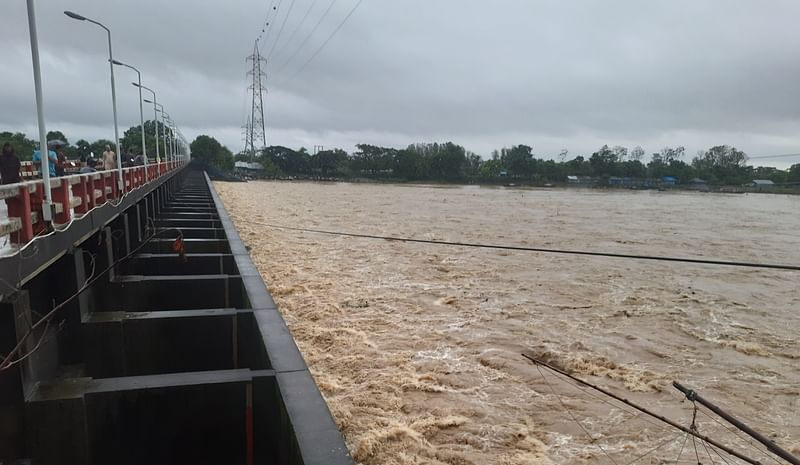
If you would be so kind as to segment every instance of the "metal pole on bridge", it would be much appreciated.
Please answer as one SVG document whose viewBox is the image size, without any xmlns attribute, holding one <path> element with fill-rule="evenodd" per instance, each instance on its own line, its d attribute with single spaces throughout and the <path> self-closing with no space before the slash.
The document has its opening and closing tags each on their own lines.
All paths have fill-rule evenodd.
<svg viewBox="0 0 800 465">
<path fill-rule="evenodd" d="M 139 85 L 138 84 L 140 111 L 140 123 L 141 135 L 143 162 L 145 169 L 145 182 L 147 182 L 147 166 L 148 162 L 147 157 L 145 137 L 145 133 L 143 115 L 143 102 L 142 97 L 141 74 L 138 69 L 128 64 L 116 60 L 112 60 L 112 64 L 126 67 L 133 70 L 137 73 Z"/>
<path fill-rule="evenodd" d="M 170 145 L 170 159 L 175 162 L 175 134 L 174 123 L 169 114 L 162 110 L 162 115 L 165 119 L 168 124 L 169 122 L 170 132 L 170 139 L 169 137 Z"/>
<path fill-rule="evenodd" d="M 162 104 L 159 104 L 154 101 L 154 106 L 158 107 L 158 111 L 160 111 L 162 116 L 162 136 L 165 160 L 165 161 L 169 162 L 169 154 L 167 149 L 166 128 L 165 115 Z"/>
<path fill-rule="evenodd" d="M 51 189 L 49 173 L 49 149 L 47 143 L 43 104 L 43 97 L 41 75 L 38 45 L 38 35 L 35 16 L 35 12 L 33 0 L 27 0 L 27 8 L 32 58 L 36 99 L 41 161 L 41 170 L 43 179 L 44 189 L 43 221 L 52 221 L 52 204 Z"/>
<path fill-rule="evenodd" d="M 140 84 L 132 83 L 133 85 L 143 89 L 147 90 L 153 94 L 153 99 L 152 101 L 145 99 L 143 100 L 147 103 L 152 103 L 154 110 L 155 132 L 156 158 L 156 162 L 160 163 L 161 161 L 159 149 L 158 120 L 157 101 L 156 93 L 151 89 L 147 87 Z"/>
<path fill-rule="evenodd" d="M 119 142 L 116 97 L 114 73 L 114 68 L 112 50 L 111 33 L 109 28 L 99 22 L 70 11 L 64 11 L 64 14 L 73 19 L 81 21 L 87 21 L 96 25 L 104 29 L 107 33 L 108 42 L 109 60 L 111 84 L 112 100 L 113 118 L 117 158 L 118 170 L 118 182 L 122 195 L 125 191 L 125 185 L 123 177 L 123 172 L 121 154 L 121 150 Z"/>
</svg>

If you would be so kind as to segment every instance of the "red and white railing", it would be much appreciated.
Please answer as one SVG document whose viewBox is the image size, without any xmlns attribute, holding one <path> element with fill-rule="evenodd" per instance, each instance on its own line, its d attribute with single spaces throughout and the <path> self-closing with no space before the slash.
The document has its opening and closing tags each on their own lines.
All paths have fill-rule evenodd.
<svg viewBox="0 0 800 465">
<path fill-rule="evenodd" d="M 38 179 L 41 175 L 39 164 L 32 161 L 20 161 L 20 174 L 22 179 L 27 180 Z M 69 160 L 65 170 L 67 174 L 77 174 L 80 169 L 76 160 Z"/>
<path fill-rule="evenodd" d="M 185 165 L 187 161 L 179 160 L 121 169 L 124 185 L 122 190 L 119 182 L 120 170 L 109 170 L 50 178 L 53 209 L 53 222 L 55 227 L 68 224 L 74 219 L 78 219 L 93 209 L 110 202 L 115 203 L 131 192 L 175 171 Z M 0 199 L 4 200 L 7 207 L 7 215 L 0 214 L 0 239 L 7 236 L 12 247 L 17 248 L 26 244 L 48 229 L 42 210 L 44 202 L 44 182 L 41 179 L 0 186 Z M 23 169 L 23 178 L 27 173 Z"/>
</svg>

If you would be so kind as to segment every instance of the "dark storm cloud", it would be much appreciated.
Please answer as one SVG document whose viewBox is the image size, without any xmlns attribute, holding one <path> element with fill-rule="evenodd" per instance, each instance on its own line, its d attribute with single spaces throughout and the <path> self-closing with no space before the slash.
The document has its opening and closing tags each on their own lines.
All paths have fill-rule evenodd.
<svg viewBox="0 0 800 465">
<path fill-rule="evenodd" d="M 285 41 L 313 0 L 297 0 L 268 66 L 269 80 L 265 106 L 270 144 L 339 146 L 349 149 L 358 141 L 400 146 L 414 141 L 452 139 L 484 154 L 503 145 L 527 143 L 546 156 L 567 147 L 574 154 L 590 152 L 602 144 L 642 145 L 650 152 L 667 145 L 686 145 L 690 152 L 719 143 L 735 144 L 752 154 L 800 152 L 800 111 L 796 103 L 800 90 L 800 36 L 793 22 L 800 12 L 796 1 L 751 2 L 742 0 L 676 1 L 551 1 L 507 0 L 500 2 L 366 0 L 321 54 L 299 74 L 295 74 L 357 1 L 340 0 L 297 56 L 291 53 L 310 32 L 329 2 L 320 0 L 290 44 Z M 216 136 L 234 150 L 239 150 L 243 119 L 246 61 L 271 2 L 151 1 L 73 1 L 37 0 L 48 123 L 78 138 L 111 137 L 108 74 L 103 30 L 65 17 L 61 12 L 67 8 L 104 22 L 113 30 L 115 57 L 138 66 L 188 138 L 202 132 Z M 0 127 L 33 131 L 35 121 L 25 9 L 23 1 L 13 0 L 0 5 L 5 27 L 0 30 L 3 62 Z M 138 96 L 129 83 L 136 75 L 125 69 L 117 69 L 121 127 L 125 128 L 138 122 Z M 268 52 L 292 0 L 284 0 L 264 49 Z"/>
</svg>

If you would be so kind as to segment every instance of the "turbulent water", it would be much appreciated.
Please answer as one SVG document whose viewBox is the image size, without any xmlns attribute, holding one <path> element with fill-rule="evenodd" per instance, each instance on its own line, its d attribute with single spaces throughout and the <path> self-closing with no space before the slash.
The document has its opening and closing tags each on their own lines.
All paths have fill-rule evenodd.
<svg viewBox="0 0 800 465">
<path fill-rule="evenodd" d="M 429 245 L 314 234 L 270 228 L 268 224 L 427 239 L 657 255 L 800 264 L 800 197 L 656 192 L 618 192 L 389 185 L 253 182 L 245 184 L 216 184 L 311 369 L 356 461 L 365 464 L 492 464 L 631 463 L 698 463 L 724 463 L 715 452 L 658 423 L 639 417 L 528 362 L 520 354 L 529 353 L 689 426 L 693 406 L 670 386 L 673 379 L 691 386 L 794 452 L 800 453 L 800 272 L 655 262 Z M 701 411 L 697 415 L 697 429 L 764 462 L 775 463 Z"/>
</svg>

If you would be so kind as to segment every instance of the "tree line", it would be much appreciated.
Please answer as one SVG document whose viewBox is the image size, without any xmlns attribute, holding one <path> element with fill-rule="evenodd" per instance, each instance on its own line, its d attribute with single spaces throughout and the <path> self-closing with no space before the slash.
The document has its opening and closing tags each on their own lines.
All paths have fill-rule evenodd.
<svg viewBox="0 0 800 465">
<path fill-rule="evenodd" d="M 746 153 L 731 146 L 721 145 L 700 151 L 689 160 L 683 146 L 667 147 L 650 155 L 649 160 L 645 162 L 646 151 L 641 147 L 603 146 L 588 156 L 579 155 L 571 158 L 566 150 L 557 155 L 558 160 L 537 157 L 530 146 L 522 144 L 493 151 L 488 160 L 452 142 L 438 143 L 416 143 L 402 149 L 359 143 L 353 153 L 338 149 L 323 150 L 313 154 L 303 147 L 297 150 L 282 146 L 270 146 L 259 152 L 253 159 L 243 152 L 235 155 L 211 136 L 201 134 L 190 145 L 193 158 L 227 171 L 233 170 L 235 161 L 258 161 L 264 168 L 264 175 L 271 177 L 295 177 L 352 179 L 363 178 L 392 181 L 425 181 L 541 184 L 546 183 L 562 183 L 570 176 L 593 178 L 602 185 L 609 177 L 623 177 L 643 179 L 673 176 L 682 184 L 690 183 L 692 179 L 699 178 L 712 185 L 743 185 L 755 179 L 767 179 L 779 184 L 800 183 L 800 162 L 787 170 L 750 165 Z M 113 141 L 102 139 L 91 142 L 81 139 L 72 144 L 62 131 L 52 131 L 47 134 L 48 140 L 59 139 L 67 143 L 63 150 L 69 158 L 100 156 L 107 144 L 114 148 Z M 0 146 L 7 141 L 12 144 L 21 160 L 29 160 L 38 143 L 21 133 L 0 132 Z M 141 125 L 128 128 L 120 139 L 121 148 L 129 153 L 139 153 L 141 142 Z M 144 123 L 149 159 L 155 157 L 155 121 L 149 120 Z M 162 133 L 165 129 L 159 124 L 159 146 L 163 153 Z"/>
<path fill-rule="evenodd" d="M 66 144 L 62 149 L 69 159 L 84 159 L 89 157 L 93 154 L 95 158 L 99 158 L 107 145 L 116 150 L 115 141 L 104 139 L 99 139 L 92 142 L 82 139 L 72 142 L 62 131 L 54 130 L 47 133 L 47 141 L 60 140 Z M 14 148 L 19 160 L 31 160 L 33 151 L 39 147 L 38 137 L 34 136 L 34 139 L 28 138 L 25 133 L 13 132 L 0 132 L 0 146 L 9 142 Z M 142 153 L 141 146 L 141 125 L 136 125 L 126 130 L 120 138 L 120 146 L 123 152 L 134 154 Z M 144 122 L 145 130 L 145 143 L 149 159 L 155 159 L 156 150 L 155 137 L 155 123 L 152 119 Z M 159 149 L 163 159 L 164 145 L 161 135 L 165 133 L 169 138 L 172 134 L 171 128 L 159 124 Z"/>
<path fill-rule="evenodd" d="M 605 145 L 587 157 L 580 155 L 570 159 L 567 151 L 562 151 L 557 160 L 538 158 L 529 145 L 518 145 L 493 151 L 490 158 L 486 160 L 457 144 L 447 142 L 413 144 L 404 149 L 399 149 L 359 143 L 356 151 L 350 154 L 340 149 L 324 150 L 312 155 L 304 147 L 297 150 L 282 146 L 269 146 L 253 159 L 262 164 L 266 177 L 283 177 L 364 178 L 388 180 L 467 182 L 562 183 L 570 176 L 592 177 L 601 183 L 611 177 L 625 177 L 643 179 L 670 176 L 677 178 L 679 183 L 686 184 L 697 178 L 713 185 L 742 185 L 757 179 L 768 179 L 778 184 L 800 183 L 800 163 L 794 165 L 788 170 L 749 165 L 747 155 L 742 151 L 727 145 L 715 146 L 697 153 L 691 160 L 686 161 L 685 147 L 667 147 L 651 155 L 648 162 L 644 163 L 645 152 L 640 146 L 630 149 L 620 146 L 611 147 Z M 235 157 L 237 161 L 251 161 L 248 155 L 240 153 Z"/>
</svg>

